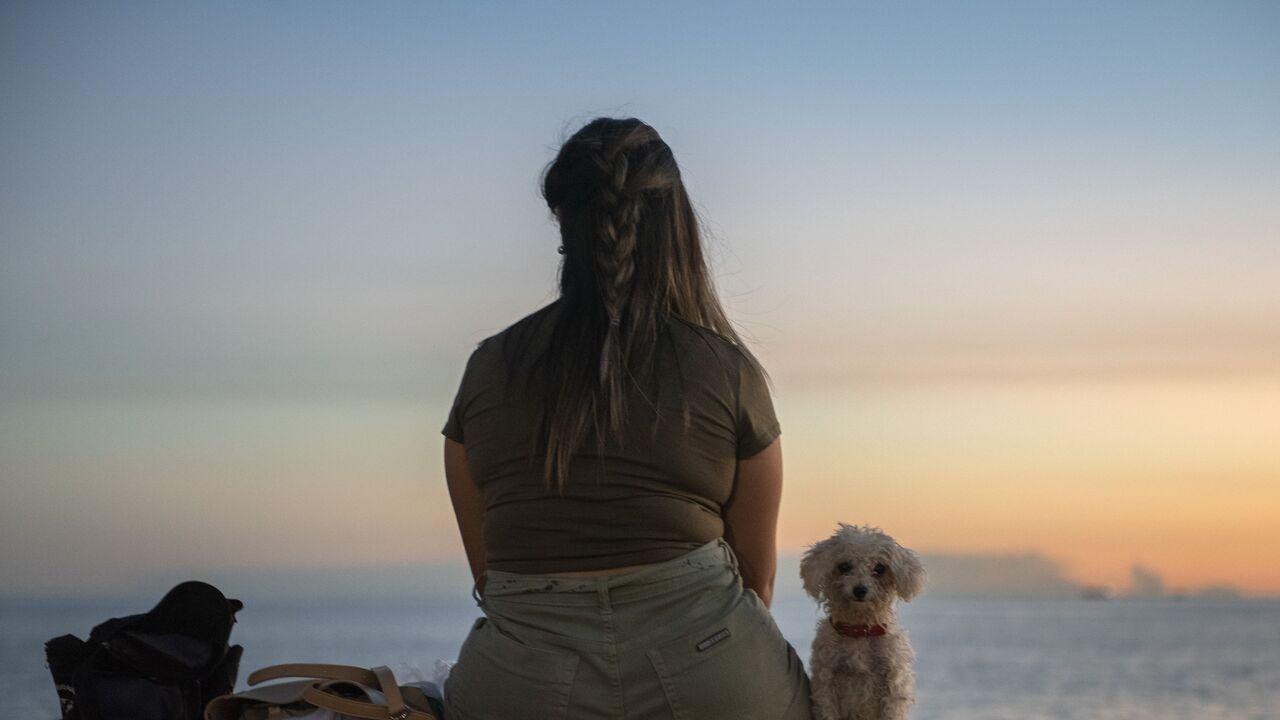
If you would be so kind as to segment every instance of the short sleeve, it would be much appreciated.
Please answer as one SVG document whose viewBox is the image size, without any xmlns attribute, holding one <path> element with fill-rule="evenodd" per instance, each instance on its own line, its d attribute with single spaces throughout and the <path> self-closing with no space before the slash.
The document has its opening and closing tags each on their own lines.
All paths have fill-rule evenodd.
<svg viewBox="0 0 1280 720">
<path fill-rule="evenodd" d="M 751 358 L 743 354 L 738 380 L 737 459 L 743 459 L 753 456 L 768 447 L 780 434 L 780 425 L 775 413 L 769 389 L 761 367 Z"/>
<path fill-rule="evenodd" d="M 441 432 L 446 437 L 460 443 L 463 443 L 463 436 L 461 410 L 464 403 L 463 394 L 465 386 L 465 376 L 464 382 L 460 384 L 445 424 Z"/>
<path fill-rule="evenodd" d="M 463 425 L 466 411 L 470 398 L 469 388 L 471 387 L 476 363 L 478 348 L 468 358 L 463 375 L 456 393 L 445 424 L 441 432 L 446 437 L 460 443 L 464 442 Z"/>
</svg>

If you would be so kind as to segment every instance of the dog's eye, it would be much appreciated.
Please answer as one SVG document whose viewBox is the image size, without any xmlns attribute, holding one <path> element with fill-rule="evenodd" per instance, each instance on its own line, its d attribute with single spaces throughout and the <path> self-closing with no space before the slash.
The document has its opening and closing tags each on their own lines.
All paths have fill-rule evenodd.
<svg viewBox="0 0 1280 720">
<path fill-rule="evenodd" d="M 874 575 L 881 575 L 888 569 L 883 563 L 879 563 L 874 566 L 873 571 Z"/>
<path fill-rule="evenodd" d="M 837 570 L 842 574 L 848 574 L 852 569 L 852 564 L 848 562 L 842 562 L 837 566 Z"/>
</svg>

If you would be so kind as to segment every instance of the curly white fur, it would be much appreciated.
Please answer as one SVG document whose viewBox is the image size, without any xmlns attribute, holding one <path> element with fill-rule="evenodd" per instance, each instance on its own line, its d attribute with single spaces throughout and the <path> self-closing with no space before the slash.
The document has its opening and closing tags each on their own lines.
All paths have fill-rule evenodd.
<svg viewBox="0 0 1280 720">
<path fill-rule="evenodd" d="M 803 556 L 800 569 L 804 589 L 829 615 L 818 623 L 809 663 L 814 720 L 904 720 L 914 697 L 914 652 L 894 613 L 895 600 L 909 601 L 923 590 L 925 571 L 917 555 L 875 527 L 841 524 L 833 536 L 810 547 Z M 872 637 L 849 637 L 839 634 L 832 623 L 883 625 L 886 634 Z"/>
</svg>

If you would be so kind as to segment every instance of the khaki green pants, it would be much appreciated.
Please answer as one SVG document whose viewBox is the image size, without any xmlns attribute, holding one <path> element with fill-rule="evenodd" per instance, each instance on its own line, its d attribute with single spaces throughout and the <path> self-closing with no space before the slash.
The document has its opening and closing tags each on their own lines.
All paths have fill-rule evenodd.
<svg viewBox="0 0 1280 720">
<path fill-rule="evenodd" d="M 809 684 L 801 662 L 754 591 L 744 590 L 731 547 L 719 538 L 683 556 L 630 573 L 605 577 L 536 576 L 490 571 L 481 606 L 486 616 L 476 620 L 445 686 L 446 720 L 559 720 L 563 719 L 690 720 L 810 720 Z"/>
</svg>

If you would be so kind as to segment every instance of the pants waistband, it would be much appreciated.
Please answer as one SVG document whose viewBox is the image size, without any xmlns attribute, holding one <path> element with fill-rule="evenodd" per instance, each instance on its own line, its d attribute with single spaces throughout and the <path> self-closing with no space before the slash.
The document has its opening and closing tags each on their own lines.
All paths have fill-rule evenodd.
<svg viewBox="0 0 1280 720">
<path fill-rule="evenodd" d="M 738 565 L 736 556 L 726 541 L 720 536 L 681 556 L 625 573 L 598 576 L 534 575 L 501 571 L 486 571 L 486 584 L 483 598 L 473 588 L 473 595 L 481 607 L 489 597 L 515 601 L 542 602 L 571 605 L 610 605 L 647 598 L 666 592 L 674 580 L 700 572 L 724 570 L 737 575 Z"/>
</svg>

